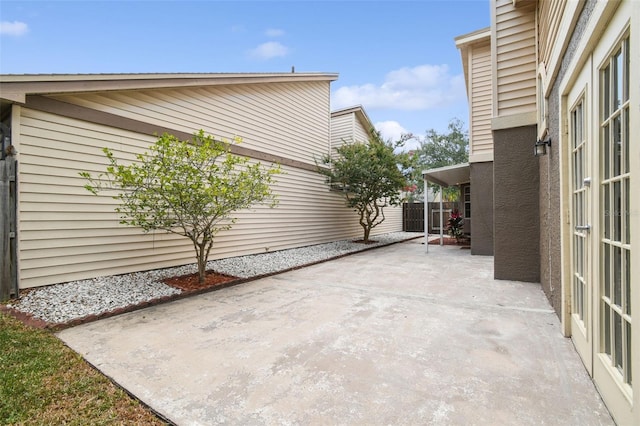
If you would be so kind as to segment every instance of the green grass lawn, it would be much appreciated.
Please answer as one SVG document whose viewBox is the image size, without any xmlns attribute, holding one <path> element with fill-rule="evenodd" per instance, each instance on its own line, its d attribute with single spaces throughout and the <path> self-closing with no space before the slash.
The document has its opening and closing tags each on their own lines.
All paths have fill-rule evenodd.
<svg viewBox="0 0 640 426">
<path fill-rule="evenodd" d="M 61 424 L 74 425 L 93 425 L 128 424 L 160 425 L 164 424 L 148 410 L 90 366 L 77 354 L 71 350 L 49 332 L 29 327 L 12 317 L 0 312 L 0 424 L 41 425 Z"/>
</svg>

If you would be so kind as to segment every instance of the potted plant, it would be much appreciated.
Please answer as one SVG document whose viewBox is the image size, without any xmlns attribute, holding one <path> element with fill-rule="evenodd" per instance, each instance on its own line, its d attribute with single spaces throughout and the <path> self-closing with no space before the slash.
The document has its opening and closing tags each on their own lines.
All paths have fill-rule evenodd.
<svg viewBox="0 0 640 426">
<path fill-rule="evenodd" d="M 447 230 L 448 234 L 456 238 L 456 241 L 458 244 L 463 236 L 463 223 L 464 219 L 460 213 L 458 209 L 454 209 L 450 214 L 450 218 L 448 220 L 448 225 Z"/>
</svg>

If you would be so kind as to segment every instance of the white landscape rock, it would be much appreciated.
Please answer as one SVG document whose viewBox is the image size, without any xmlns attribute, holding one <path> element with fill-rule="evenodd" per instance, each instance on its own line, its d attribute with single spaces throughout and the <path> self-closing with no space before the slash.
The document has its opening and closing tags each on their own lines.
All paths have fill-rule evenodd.
<svg viewBox="0 0 640 426">
<path fill-rule="evenodd" d="M 180 290 L 162 283 L 162 279 L 190 274 L 197 272 L 196 263 L 184 266 L 120 275 L 101 277 L 53 285 L 32 290 L 22 297 L 9 303 L 8 307 L 31 315 L 49 323 L 60 324 L 92 315 L 97 315 L 160 298 L 180 294 Z M 365 245 L 348 240 L 246 256 L 234 257 L 207 262 L 207 269 L 219 273 L 246 279 L 271 274 L 375 247 L 381 246 L 417 237 L 416 233 L 396 232 L 373 237 L 376 243 Z"/>
</svg>

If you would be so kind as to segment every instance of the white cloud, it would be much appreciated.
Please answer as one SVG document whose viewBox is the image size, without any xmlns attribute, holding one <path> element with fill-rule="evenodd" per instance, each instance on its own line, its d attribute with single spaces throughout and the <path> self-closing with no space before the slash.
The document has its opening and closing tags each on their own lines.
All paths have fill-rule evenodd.
<svg viewBox="0 0 640 426">
<path fill-rule="evenodd" d="M 2 21 L 0 24 L 0 34 L 3 34 L 13 36 L 22 36 L 28 32 L 28 28 L 27 24 L 22 22 L 16 21 L 11 22 L 7 21 Z"/>
<path fill-rule="evenodd" d="M 337 108 L 361 104 L 368 109 L 385 108 L 404 110 L 424 110 L 443 107 L 466 97 L 463 75 L 451 75 L 448 65 L 431 65 L 427 64 L 411 68 L 407 67 L 389 72 L 381 85 L 368 84 L 342 87 L 335 91 L 332 100 L 332 107 Z"/>
<path fill-rule="evenodd" d="M 280 43 L 276 42 L 266 42 L 249 51 L 250 56 L 260 59 L 269 59 L 277 57 L 284 57 L 289 53 L 289 49 L 285 46 Z"/>
<path fill-rule="evenodd" d="M 285 34 L 284 30 L 278 29 L 267 29 L 265 33 L 268 37 L 280 37 L 284 35 Z"/>
<path fill-rule="evenodd" d="M 374 124 L 374 127 L 381 133 L 382 137 L 385 141 L 390 139 L 394 142 L 400 140 L 401 136 L 410 132 L 403 127 L 396 121 L 382 121 Z"/>
</svg>

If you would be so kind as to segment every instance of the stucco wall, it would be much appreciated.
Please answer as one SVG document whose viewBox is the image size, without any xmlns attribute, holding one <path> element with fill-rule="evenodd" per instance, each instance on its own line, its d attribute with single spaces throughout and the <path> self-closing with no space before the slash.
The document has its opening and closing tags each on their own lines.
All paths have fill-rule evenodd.
<svg viewBox="0 0 640 426">
<path fill-rule="evenodd" d="M 561 314 L 562 301 L 561 280 L 561 249 L 559 236 L 561 231 L 560 194 L 560 175 L 559 150 L 567 148 L 557 144 L 560 139 L 559 94 L 560 83 L 564 77 L 569 63 L 573 57 L 576 46 L 580 40 L 586 24 L 596 3 L 596 0 L 589 0 L 581 12 L 567 49 L 563 56 L 558 74 L 552 87 L 548 101 L 548 110 L 549 114 L 547 119 L 548 133 L 552 140 L 552 146 L 548 154 L 539 160 L 540 180 L 540 255 L 541 259 L 540 280 L 545 293 L 557 315 Z"/>
<path fill-rule="evenodd" d="M 471 213 L 473 226 L 471 244 L 471 253 L 474 255 L 494 255 L 493 220 L 494 220 L 493 207 L 494 200 L 493 193 L 493 162 L 470 163 L 471 197 Z"/>
<path fill-rule="evenodd" d="M 533 147 L 537 133 L 537 126 L 526 126 L 494 131 L 494 220 L 494 275 L 496 279 L 502 279 L 535 282 L 540 282 L 540 254 L 539 181 L 538 158 L 533 155 Z"/>
</svg>

